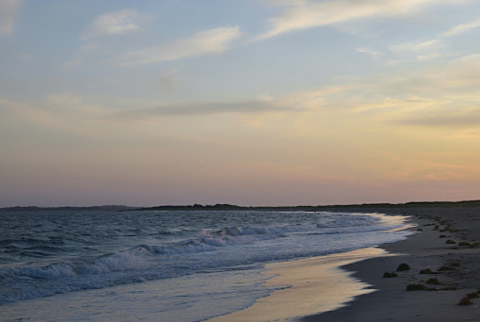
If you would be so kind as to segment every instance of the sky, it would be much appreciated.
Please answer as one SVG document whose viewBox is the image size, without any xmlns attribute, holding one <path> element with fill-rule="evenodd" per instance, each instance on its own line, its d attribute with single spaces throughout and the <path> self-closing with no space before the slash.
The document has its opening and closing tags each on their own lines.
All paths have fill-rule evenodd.
<svg viewBox="0 0 480 322">
<path fill-rule="evenodd" d="M 480 200 L 480 2 L 476 0 L 107 0 L 0 0 L 0 206 L 79 206 L 117 204 L 139 206 L 228 203 L 248 206 L 315 205 L 436 200 Z"/>
</svg>

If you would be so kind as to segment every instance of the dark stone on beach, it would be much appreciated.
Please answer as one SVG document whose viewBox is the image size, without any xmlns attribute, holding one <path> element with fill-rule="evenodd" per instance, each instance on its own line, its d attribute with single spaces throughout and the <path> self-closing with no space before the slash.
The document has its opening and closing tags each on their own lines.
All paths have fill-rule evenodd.
<svg viewBox="0 0 480 322">
<path fill-rule="evenodd" d="M 425 291 L 429 289 L 425 286 L 421 284 L 409 284 L 406 289 L 408 291 L 417 291 L 421 290 Z"/>
<path fill-rule="evenodd" d="M 452 240 L 448 240 L 447 239 L 446 244 L 456 244 L 456 242 Z"/>
<path fill-rule="evenodd" d="M 472 305 L 473 303 L 470 298 L 465 297 L 463 298 L 459 301 L 458 305 L 463 306 Z"/>
<path fill-rule="evenodd" d="M 457 245 L 465 247 L 469 247 L 472 245 L 470 243 L 466 242 L 461 242 Z"/>
<path fill-rule="evenodd" d="M 458 262 L 453 262 L 451 263 L 447 266 L 454 267 L 461 267 L 461 264 Z"/>
<path fill-rule="evenodd" d="M 451 271 L 455 269 L 449 266 L 443 266 L 441 267 L 436 271 L 442 272 L 440 271 Z"/>
<path fill-rule="evenodd" d="M 419 274 L 439 274 L 437 273 L 432 271 L 432 270 L 428 268 L 426 269 L 422 269 Z"/>
<path fill-rule="evenodd" d="M 399 265 L 397 269 L 397 271 L 405 271 L 410 270 L 410 266 L 408 264 L 404 263 L 403 263 Z"/>
<path fill-rule="evenodd" d="M 466 297 L 470 299 L 477 298 L 479 298 L 480 297 L 478 293 L 479 292 L 474 292 L 472 293 L 466 294 Z"/>
<path fill-rule="evenodd" d="M 419 228 L 420 229 L 416 229 L 418 230 L 416 231 L 423 232 L 423 229 Z"/>
<path fill-rule="evenodd" d="M 444 235 L 440 235 L 439 238 L 446 238 L 448 236 Z"/>
<path fill-rule="evenodd" d="M 439 285 L 441 284 L 438 280 L 437 278 L 433 278 L 429 279 L 426 283 L 432 285 Z"/>
<path fill-rule="evenodd" d="M 439 230 L 439 226 L 437 224 L 434 228 L 434 230 Z"/>
<path fill-rule="evenodd" d="M 394 278 L 399 276 L 394 272 L 386 272 L 383 274 L 383 278 Z"/>
</svg>

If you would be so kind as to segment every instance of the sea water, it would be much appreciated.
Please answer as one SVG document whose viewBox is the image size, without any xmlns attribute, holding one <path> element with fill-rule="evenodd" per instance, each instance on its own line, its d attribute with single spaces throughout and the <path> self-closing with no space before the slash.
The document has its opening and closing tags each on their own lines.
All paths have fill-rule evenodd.
<svg viewBox="0 0 480 322">
<path fill-rule="evenodd" d="M 406 217 L 368 214 L 295 211 L 131 211 L 115 212 L 84 210 L 61 211 L 56 210 L 15 211 L 1 210 L 0 215 L 0 320 L 36 316 L 38 320 L 62 321 L 69 320 L 94 321 L 112 320 L 148 320 L 184 322 L 197 321 L 234 312 L 252 305 L 255 301 L 286 285 L 274 288 L 265 285 L 268 275 L 262 274 L 266 263 L 313 257 L 350 251 L 405 239 L 410 232 L 404 230 Z M 41 318 L 38 307 L 48 308 Z M 135 312 L 135 317 L 128 317 L 129 312 Z M 82 303 L 76 306 L 71 303 Z"/>
</svg>

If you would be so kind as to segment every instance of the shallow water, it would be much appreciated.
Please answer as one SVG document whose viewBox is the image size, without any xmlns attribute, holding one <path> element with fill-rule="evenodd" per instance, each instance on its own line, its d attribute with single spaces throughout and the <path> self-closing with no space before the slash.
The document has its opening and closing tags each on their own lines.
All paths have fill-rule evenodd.
<svg viewBox="0 0 480 322">
<path fill-rule="evenodd" d="M 60 212 L 56 211 L 10 213 L 3 211 L 0 215 L 1 224 L 0 257 L 0 312 L 9 310 L 25 312 L 28 305 L 48 301 L 65 304 L 52 306 L 61 309 L 54 316 L 57 321 L 74 320 L 68 313 L 70 299 L 84 297 L 84 309 L 75 308 L 75 314 L 83 320 L 100 321 L 102 314 L 127 314 L 119 309 L 110 309 L 100 314 L 102 303 L 114 301 L 121 307 L 127 307 L 132 298 L 148 295 L 149 300 L 136 319 L 148 321 L 149 312 L 164 321 L 196 321 L 231 312 L 250 306 L 258 299 L 284 286 L 266 286 L 265 281 L 270 277 L 262 273 L 267 263 L 339 253 L 403 239 L 410 233 L 394 230 L 404 226 L 404 218 L 378 215 L 300 212 L 213 211 L 113 212 L 87 211 Z"/>
</svg>

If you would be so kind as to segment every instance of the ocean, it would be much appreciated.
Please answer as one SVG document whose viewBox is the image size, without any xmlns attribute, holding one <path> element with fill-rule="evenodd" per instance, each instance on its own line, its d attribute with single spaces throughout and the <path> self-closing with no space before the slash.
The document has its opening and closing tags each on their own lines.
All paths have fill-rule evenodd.
<svg viewBox="0 0 480 322">
<path fill-rule="evenodd" d="M 58 210 L 15 211 L 1 210 L 0 215 L 0 320 L 29 319 L 51 321 L 87 321 L 122 320 L 121 308 L 132 307 L 137 321 L 187 322 L 200 321 L 234 312 L 250 306 L 257 300 L 289 285 L 272 287 L 266 285 L 265 265 L 269 263 L 341 253 L 405 239 L 411 232 L 404 230 L 406 217 L 371 214 L 293 211 L 127 211 L 120 212 L 83 210 L 62 211 Z"/>
</svg>

